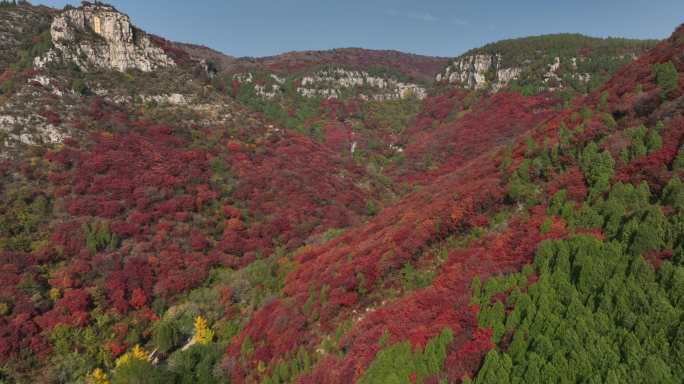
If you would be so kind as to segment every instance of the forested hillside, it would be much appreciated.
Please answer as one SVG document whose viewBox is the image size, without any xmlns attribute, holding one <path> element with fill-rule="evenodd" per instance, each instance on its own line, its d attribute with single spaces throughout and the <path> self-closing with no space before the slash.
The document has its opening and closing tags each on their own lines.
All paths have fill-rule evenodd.
<svg viewBox="0 0 684 384">
<path fill-rule="evenodd" d="M 544 50 L 544 57 L 573 55 L 578 44 L 591 48 L 585 57 L 613 56 L 634 49 L 641 56 L 609 63 L 603 80 L 576 92 L 521 92 L 522 77 L 496 92 L 449 83 L 429 84 L 438 59 L 381 51 L 342 50 L 288 54 L 278 58 L 254 59 L 248 70 L 228 71 L 234 60 L 202 47 L 173 43 L 135 28 L 126 15 L 104 3 L 88 3 L 60 11 L 22 3 L 1 3 L 0 18 L 38 17 L 28 38 L 23 23 L 7 31 L 17 51 L 0 76 L 0 383 L 543 383 L 547 382 L 682 383 L 684 377 L 684 25 L 663 42 L 601 41 L 570 35 L 505 42 L 479 49 L 477 54 L 499 52 L 505 60 L 524 61 L 529 50 Z M 322 68 L 367 74 L 335 97 L 302 94 L 302 80 Z M 421 97 L 372 98 L 367 85 L 386 93 L 388 87 L 368 77 L 420 82 L 426 93 Z M 280 94 L 271 98 L 257 92 L 277 83 Z M 87 59 L 73 52 L 95 52 Z"/>
<path fill-rule="evenodd" d="M 506 87 L 521 93 L 528 95 L 551 91 L 562 91 L 568 99 L 578 93 L 583 94 L 596 90 L 619 69 L 655 45 L 658 41 L 617 38 L 598 38 L 575 34 L 551 34 L 498 41 L 473 49 L 450 61 L 446 68 L 437 78 L 438 82 L 458 83 L 472 88 L 499 89 Z"/>
</svg>

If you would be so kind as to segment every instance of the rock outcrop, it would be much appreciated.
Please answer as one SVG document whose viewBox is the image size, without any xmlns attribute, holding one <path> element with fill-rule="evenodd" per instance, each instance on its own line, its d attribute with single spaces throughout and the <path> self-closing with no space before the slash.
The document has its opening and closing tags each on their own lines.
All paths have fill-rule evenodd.
<svg viewBox="0 0 684 384">
<path fill-rule="evenodd" d="M 390 77 L 383 77 L 370 74 L 364 71 L 358 71 L 339 69 L 325 70 L 319 71 L 309 76 L 306 76 L 301 79 L 301 85 L 296 89 L 299 93 L 305 96 L 317 96 L 336 97 L 346 89 L 357 88 L 368 91 L 362 94 L 368 93 L 367 97 L 377 100 L 384 100 L 401 99 L 409 97 L 416 97 L 422 100 L 426 95 L 426 90 L 422 87 L 415 84 L 402 82 Z"/>
<path fill-rule="evenodd" d="M 67 9 L 55 17 L 52 23 L 50 31 L 55 50 L 59 52 L 64 60 L 74 61 L 82 70 L 97 69 L 112 69 L 122 71 L 130 69 L 137 69 L 143 71 L 150 71 L 162 67 L 175 66 L 174 61 L 159 47 L 153 44 L 147 34 L 136 28 L 131 24 L 128 16 L 119 12 L 109 5 L 85 3 L 82 7 Z M 54 60 L 54 52 L 50 52 L 43 57 L 36 59 L 34 63 L 39 67 Z"/>
<path fill-rule="evenodd" d="M 506 85 L 512 80 L 516 78 L 522 72 L 522 68 L 518 67 L 504 67 L 502 64 L 501 55 L 489 55 L 475 54 L 477 55 L 463 56 L 456 60 L 446 68 L 444 72 L 437 75 L 435 80 L 438 82 L 446 81 L 452 84 L 460 84 L 465 87 L 473 89 L 483 89 L 491 86 L 492 90 L 498 90 Z"/>
<path fill-rule="evenodd" d="M 440 82 L 446 82 L 450 84 L 457 84 L 470 89 L 489 89 L 497 91 L 507 86 L 510 82 L 519 78 L 525 71 L 531 69 L 520 66 L 504 66 L 501 55 L 487 55 L 478 54 L 459 57 L 442 72 L 437 75 L 435 81 Z M 561 66 L 561 61 L 560 57 L 554 57 L 552 63 L 548 64 L 546 72 L 541 76 L 546 89 L 551 91 L 562 86 L 563 79 L 557 73 Z M 571 57 L 571 77 L 583 83 L 590 81 L 592 77 L 590 73 L 577 73 L 577 57 Z"/>
<path fill-rule="evenodd" d="M 469 89 L 481 89 L 495 92 L 507 87 L 528 94 L 566 89 L 584 93 L 598 86 L 619 68 L 630 62 L 642 52 L 654 46 L 656 42 L 651 40 L 638 40 L 588 37 L 578 34 L 553 34 L 504 40 L 473 49 L 453 59 L 435 78 L 437 83 L 454 85 Z"/>
<path fill-rule="evenodd" d="M 389 100 L 395 100 L 413 97 L 424 99 L 428 93 L 425 88 L 416 84 L 403 82 L 391 77 L 374 75 L 364 71 L 335 68 L 334 69 L 320 70 L 299 78 L 296 92 L 305 97 L 340 98 L 350 90 L 364 100 L 372 99 L 378 101 Z M 257 81 L 252 73 L 240 73 L 232 77 L 240 83 L 254 83 L 255 93 L 261 97 L 271 99 L 280 95 L 285 84 L 285 79 L 271 73 L 265 80 Z"/>
</svg>

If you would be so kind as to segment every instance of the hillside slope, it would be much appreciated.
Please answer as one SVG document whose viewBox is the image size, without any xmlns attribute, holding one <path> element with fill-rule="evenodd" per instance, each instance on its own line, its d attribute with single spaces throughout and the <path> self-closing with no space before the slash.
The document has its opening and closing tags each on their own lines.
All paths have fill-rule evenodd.
<svg viewBox="0 0 684 384">
<path fill-rule="evenodd" d="M 447 62 L 447 58 L 432 57 L 387 50 L 372 50 L 360 48 L 340 48 L 322 51 L 295 51 L 272 56 L 255 58 L 247 57 L 237 58 L 214 51 L 208 48 L 188 44 L 176 43 L 179 47 L 201 58 L 216 61 L 220 70 L 229 74 L 252 71 L 268 71 L 282 76 L 330 65 L 344 66 L 354 70 L 367 70 L 373 67 L 387 67 L 402 73 L 406 76 L 416 80 L 425 81 L 430 81 L 434 76 Z"/>
<path fill-rule="evenodd" d="M 21 59 L 26 59 L 22 56 L 30 53 L 26 51 L 34 42 L 31 38 L 39 37 L 39 31 L 44 31 L 49 24 L 55 11 L 47 7 L 35 7 L 24 4 L 17 6 L 4 5 L 0 7 L 0 73 L 8 69 L 11 64 L 15 64 Z"/>
<path fill-rule="evenodd" d="M 544 91 L 563 89 L 569 89 L 582 93 L 596 89 L 617 70 L 656 44 L 655 40 L 635 40 L 616 38 L 595 38 L 577 34 L 555 34 L 504 40 L 473 49 L 454 59 L 436 76 L 436 81 L 460 85 L 469 88 L 498 90 L 507 86 L 528 94 L 534 94 Z"/>
<path fill-rule="evenodd" d="M 60 11 L 26 5 L 10 6 L 12 18 L 46 15 L 27 38 L 14 28 L 7 37 L 26 45 L 0 77 L 0 374 L 0 382 L 91 383 L 412 383 L 643 382 L 676 383 L 684 381 L 684 183 L 684 25 L 592 90 L 568 100 L 555 93 L 496 92 L 438 85 L 420 98 L 362 99 L 363 86 L 338 99 L 297 93 L 295 82 L 324 69 L 367 73 L 375 63 L 391 68 L 375 75 L 423 77 L 443 59 L 353 49 L 298 53 L 256 60 L 233 59 L 203 47 L 173 43 L 136 28 L 126 16 L 107 4 L 86 4 Z M 280 98 L 260 98 L 255 89 L 265 79 L 287 78 Z M 102 21 L 116 21 L 118 34 L 103 32 Z M 232 76 L 251 73 L 249 85 Z M 550 43 L 549 52 L 566 50 Z M 246 65 L 234 74 L 231 65 Z"/>
<path fill-rule="evenodd" d="M 316 364 L 299 377 L 299 382 L 346 382 L 351 376 L 363 382 L 432 380 L 467 381 L 476 374 L 483 356 L 493 347 L 505 353 L 490 353 L 476 382 L 525 382 L 545 377 L 597 378 L 601 380 L 679 382 L 683 376 L 680 324 L 683 310 L 680 291 L 682 247 L 678 233 L 679 175 L 683 128 L 681 114 L 684 27 L 680 27 L 672 37 L 620 71 L 604 87 L 533 128 L 511 150 L 485 153 L 432 182 L 429 186 L 384 209 L 376 218 L 328 243 L 297 254 L 297 269 L 287 276 L 282 297 L 259 310 L 227 350 L 233 381 L 242 383 L 244 376 L 263 377 L 258 367 L 265 363 L 271 381 L 290 380 L 281 373 L 298 366 L 305 350 Z M 571 328 L 573 317 L 593 312 L 598 305 L 604 317 L 586 318 L 610 334 L 611 339 L 587 345 L 578 356 L 556 358 L 553 351 L 571 349 L 573 340 L 544 327 L 549 315 L 557 323 Z M 614 300 L 630 300 L 613 290 L 577 309 L 578 300 L 600 294 L 603 280 L 596 278 L 612 268 L 623 269 L 605 284 L 624 289 L 624 295 L 640 301 L 617 304 Z M 611 350 L 609 359 L 585 364 L 581 370 L 567 370 L 598 352 L 600 347 Z M 617 161 L 619 153 L 636 145 L 646 139 L 645 150 Z M 519 270 L 534 260 L 522 273 L 507 279 L 491 277 Z M 612 251 L 609 266 L 592 256 Z M 550 278 L 553 271 L 558 275 L 577 271 L 554 283 Z M 644 137 L 631 133 L 643 123 Z M 569 263 L 577 269 L 562 269 L 558 263 Z M 424 347 L 427 355 L 411 353 Z"/>
<path fill-rule="evenodd" d="M 158 317 L 219 269 L 239 273 L 269 273 L 264 258 L 285 254 L 307 243 L 320 242 L 340 228 L 364 221 L 386 187 L 347 158 L 302 135 L 269 124 L 225 95 L 211 90 L 209 77 L 200 64 L 152 37 L 151 44 L 159 44 L 175 64 L 145 73 L 137 66 L 122 73 L 112 61 L 104 60 L 76 69 L 79 63 L 49 44 L 6 75 L 2 82 L 13 82 L 0 106 L 3 151 L 0 169 L 0 247 L 2 251 L 2 277 L 0 325 L 2 380 L 26 382 L 29 378 L 47 382 L 83 382 L 95 367 L 110 368 L 125 350 L 148 338 Z M 96 30 L 87 27 L 75 35 L 86 50 L 90 39 L 100 45 Z M 125 17 L 100 4 L 90 10 L 93 18 Z M 257 292 L 265 281 L 232 278 L 248 292 Z M 34 57 L 51 57 L 41 68 L 30 67 Z M 92 347 L 82 358 L 71 342 Z M 236 272 L 249 264 L 253 272 Z M 112 38 L 111 44 L 126 43 Z"/>
</svg>

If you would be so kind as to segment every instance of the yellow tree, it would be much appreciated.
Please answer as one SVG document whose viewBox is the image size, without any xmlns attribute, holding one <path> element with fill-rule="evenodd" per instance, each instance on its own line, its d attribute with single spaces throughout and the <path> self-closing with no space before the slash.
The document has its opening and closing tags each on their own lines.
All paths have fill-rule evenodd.
<svg viewBox="0 0 684 384">
<path fill-rule="evenodd" d="M 130 352 L 128 352 L 123 355 L 116 360 L 116 367 L 122 366 L 126 364 L 133 359 L 144 361 L 150 361 L 149 354 L 142 348 L 138 345 L 135 345 Z"/>
<path fill-rule="evenodd" d="M 198 344 L 207 344 L 212 341 L 214 336 L 214 332 L 208 328 L 207 321 L 200 315 L 195 318 L 194 323 L 194 330 L 193 341 Z"/>
<path fill-rule="evenodd" d="M 89 383 L 94 384 L 109 384 L 109 380 L 108 380 L 107 376 L 102 369 L 98 368 L 97 368 L 91 373 Z"/>
</svg>

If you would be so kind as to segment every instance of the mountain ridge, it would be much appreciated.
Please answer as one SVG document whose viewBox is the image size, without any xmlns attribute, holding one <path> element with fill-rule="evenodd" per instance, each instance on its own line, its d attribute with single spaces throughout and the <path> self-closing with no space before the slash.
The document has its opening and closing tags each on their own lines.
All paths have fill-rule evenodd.
<svg viewBox="0 0 684 384">
<path fill-rule="evenodd" d="M 501 40 L 472 49 L 453 59 L 446 68 L 446 72 L 438 74 L 436 80 L 451 83 L 459 83 L 470 88 L 490 88 L 495 91 L 509 85 L 509 83 L 528 92 L 540 89 L 552 89 L 570 87 L 580 90 L 583 84 L 595 87 L 602 82 L 595 77 L 605 77 L 646 50 L 654 46 L 657 41 L 616 38 L 599 38 L 578 34 L 551 34 Z"/>
<path fill-rule="evenodd" d="M 83 23 L 62 50 L 55 48 L 48 21 L 61 16 L 24 4 L 0 9 L 0 22 L 7 11 L 51 16 L 26 21 L 35 35 L 12 39 L 7 48 L 15 51 L 0 80 L 0 382 L 171 383 L 348 383 L 481 383 L 562 381 L 649 382 L 675 383 L 684 380 L 684 297 L 680 288 L 684 278 L 684 145 L 684 26 L 619 69 L 612 59 L 595 71 L 603 77 L 592 87 L 560 89 L 542 82 L 555 59 L 553 40 L 526 83 L 479 89 L 431 81 L 447 60 L 359 49 L 295 53 L 255 60 L 232 58 L 205 47 L 171 42 L 141 30 L 151 46 L 175 65 L 123 67 L 99 54 L 127 39 L 102 39 L 102 22 Z M 385 98 L 398 84 L 422 86 L 425 94 L 407 93 Z M 308 89 L 337 91 L 333 97 L 301 92 Z M 98 65 L 71 52 L 94 52 Z M 128 63 L 144 62 L 146 51 L 136 53 Z"/>
</svg>

